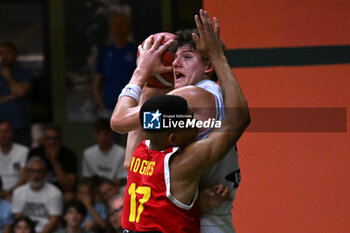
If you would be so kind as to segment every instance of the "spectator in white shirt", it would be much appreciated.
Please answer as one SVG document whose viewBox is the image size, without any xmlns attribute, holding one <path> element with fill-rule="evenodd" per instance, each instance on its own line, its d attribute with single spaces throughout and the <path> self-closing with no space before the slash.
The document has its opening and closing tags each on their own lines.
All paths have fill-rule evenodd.
<svg viewBox="0 0 350 233">
<path fill-rule="evenodd" d="M 22 216 L 27 216 L 36 223 L 35 231 L 38 233 L 50 233 L 54 231 L 58 224 L 62 211 L 62 193 L 57 187 L 49 183 L 45 182 L 46 169 L 45 164 L 39 157 L 32 157 L 28 162 L 26 166 L 26 170 L 28 174 L 28 182 L 14 190 L 12 204 L 12 212 L 15 217 Z"/>
<path fill-rule="evenodd" d="M 97 144 L 87 148 L 84 152 L 83 160 L 82 173 L 83 177 L 89 177 L 96 176 L 103 177 L 108 179 L 113 180 L 119 185 L 126 185 L 127 172 L 123 166 L 125 154 L 125 149 L 122 147 L 112 142 L 112 130 L 110 129 L 110 125 L 109 120 L 105 119 L 98 119 L 94 124 L 94 134 Z"/>
<path fill-rule="evenodd" d="M 22 184 L 26 182 L 25 170 L 24 168 L 28 153 L 28 149 L 26 146 L 13 142 L 13 130 L 11 125 L 8 121 L 4 120 L 0 120 L 0 175 L 2 180 L 3 186 L 3 195 L 6 199 L 10 200 L 12 193 L 14 189 Z"/>
</svg>

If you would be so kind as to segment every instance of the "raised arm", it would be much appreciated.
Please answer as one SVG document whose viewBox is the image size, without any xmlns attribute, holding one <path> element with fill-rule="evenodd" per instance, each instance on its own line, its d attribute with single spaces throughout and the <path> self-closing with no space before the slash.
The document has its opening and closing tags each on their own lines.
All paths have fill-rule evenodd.
<svg viewBox="0 0 350 233">
<path fill-rule="evenodd" d="M 159 73 L 171 72 L 172 68 L 171 66 L 164 66 L 161 61 L 161 56 L 169 47 L 172 41 L 169 41 L 162 46 L 160 46 L 164 36 L 160 36 L 152 45 L 153 36 L 149 36 L 146 40 L 143 46 L 138 46 L 139 54 L 139 62 L 128 85 L 124 88 L 111 117 L 111 128 L 118 133 L 126 133 L 140 127 L 139 118 L 139 112 L 140 106 L 138 106 L 139 99 L 147 78 Z"/>
<path fill-rule="evenodd" d="M 243 132 L 250 123 L 249 111 L 247 102 L 240 87 L 238 82 L 234 76 L 224 54 L 219 34 L 219 24 L 216 18 L 214 18 L 215 25 L 215 29 L 213 29 L 212 23 L 206 12 L 200 10 L 200 18 L 195 16 L 196 24 L 199 32 L 199 36 L 193 35 L 196 45 L 198 51 L 201 55 L 209 60 L 213 66 L 220 81 L 225 95 L 225 101 L 226 116 L 222 122 L 221 128 L 214 130 L 207 138 L 189 145 L 184 151 L 180 159 L 179 167 L 182 171 L 184 176 L 192 174 L 194 181 L 198 181 L 205 170 L 212 166 L 217 162 L 224 157 L 225 153 L 237 142 Z"/>
</svg>

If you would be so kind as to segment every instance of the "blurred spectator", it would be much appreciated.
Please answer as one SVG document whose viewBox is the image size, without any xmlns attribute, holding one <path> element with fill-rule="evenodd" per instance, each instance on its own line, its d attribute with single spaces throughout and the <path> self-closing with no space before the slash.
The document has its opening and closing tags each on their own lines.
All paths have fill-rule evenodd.
<svg viewBox="0 0 350 233">
<path fill-rule="evenodd" d="M 127 172 L 124 168 L 123 164 L 125 155 L 125 149 L 122 147 L 112 142 L 112 130 L 110 129 L 110 125 L 109 120 L 105 119 L 98 119 L 94 124 L 94 136 L 97 142 L 98 143 L 88 148 L 84 152 L 83 162 L 82 169 L 82 175 L 85 177 L 91 177 L 96 175 L 98 176 L 107 178 L 111 180 L 115 180 L 117 184 L 124 185 L 126 184 Z"/>
<path fill-rule="evenodd" d="M 111 207 L 110 208 L 111 210 L 109 216 L 109 220 L 112 227 L 113 228 L 111 232 L 116 233 L 122 233 L 123 231 L 123 229 L 121 225 L 121 217 L 123 208 L 123 204 L 124 200 L 123 196 L 121 196 L 114 200 Z"/>
<path fill-rule="evenodd" d="M 136 66 L 136 61 L 137 45 L 128 41 L 128 39 L 130 32 L 130 23 L 127 15 L 123 13 L 116 13 L 111 16 L 109 23 L 110 23 L 110 33 L 113 38 L 113 44 L 103 47 L 99 52 L 96 67 L 96 73 L 94 77 L 92 86 L 94 95 L 97 101 L 99 107 L 100 117 L 109 118 L 114 108 L 118 98 L 118 96 L 123 88 L 129 81 Z"/>
<path fill-rule="evenodd" d="M 77 196 L 78 200 L 80 200 L 84 205 L 87 208 L 88 212 L 83 222 L 82 221 L 82 226 L 87 230 L 91 230 L 97 232 L 101 229 L 106 229 L 106 209 L 104 204 L 99 202 L 95 201 L 96 197 L 94 188 L 91 179 L 83 179 L 78 183 Z"/>
<path fill-rule="evenodd" d="M 15 219 L 13 224 L 11 226 L 11 233 L 35 233 L 35 223 L 29 218 L 25 216 L 20 216 Z"/>
<path fill-rule="evenodd" d="M 43 128 L 43 124 L 39 123 L 34 123 L 33 125 L 32 123 L 31 133 L 31 137 L 32 141 L 31 144 L 31 148 L 34 148 L 39 146 L 44 143 L 42 141 Z"/>
<path fill-rule="evenodd" d="M 13 134 L 13 130 L 11 125 L 8 121 L 4 120 L 0 120 L 0 174 L 2 181 L 3 187 L 3 191 L 2 195 L 6 196 L 7 199 L 10 200 L 12 193 L 14 189 L 22 184 L 26 182 L 25 170 L 24 168 L 29 149 L 22 145 L 12 142 Z"/>
<path fill-rule="evenodd" d="M 83 203 L 77 200 L 72 200 L 68 202 L 65 205 L 63 217 L 65 222 L 65 228 L 57 231 L 54 233 L 92 233 L 92 231 L 87 230 L 81 227 L 81 225 L 87 213 L 87 210 Z"/>
<path fill-rule="evenodd" d="M 12 217 L 11 204 L 5 200 L 0 196 L 0 233 L 9 233 L 10 231 L 10 225 L 11 225 L 13 221 Z M 0 192 L 2 192 L 2 183 L 0 178 Z"/>
<path fill-rule="evenodd" d="M 5 42 L 0 45 L 0 56 L 1 60 L 0 69 L 0 117 L 8 120 L 13 127 L 15 133 L 14 136 L 14 141 L 27 146 L 30 146 L 31 114 L 30 92 L 32 84 L 32 76 L 30 72 L 21 67 L 17 60 L 17 49 L 11 42 Z"/>
<path fill-rule="evenodd" d="M 62 136 L 61 127 L 54 125 L 49 125 L 44 128 L 43 132 L 42 145 L 38 147 L 33 149 L 29 152 L 28 159 L 35 157 L 40 157 L 44 161 L 48 171 L 46 178 L 47 181 L 55 185 L 60 188 L 63 193 L 65 201 L 73 198 L 76 184 L 77 174 L 77 157 L 75 153 L 70 149 L 62 145 Z"/>
<path fill-rule="evenodd" d="M 62 194 L 57 187 L 49 183 L 45 182 L 46 167 L 44 162 L 38 157 L 32 157 L 28 162 L 26 166 L 26 171 L 28 175 L 28 183 L 25 184 L 15 189 L 13 193 L 12 206 L 12 211 L 15 217 L 22 216 L 27 216 L 37 224 L 35 228 L 35 232 L 48 233 L 53 232 L 58 224 L 62 210 Z"/>
<path fill-rule="evenodd" d="M 113 181 L 102 177 L 99 183 L 99 193 L 104 201 L 108 207 L 112 206 L 113 201 L 122 195 L 124 195 L 124 191 L 122 190 L 120 190 L 119 186 Z"/>
</svg>

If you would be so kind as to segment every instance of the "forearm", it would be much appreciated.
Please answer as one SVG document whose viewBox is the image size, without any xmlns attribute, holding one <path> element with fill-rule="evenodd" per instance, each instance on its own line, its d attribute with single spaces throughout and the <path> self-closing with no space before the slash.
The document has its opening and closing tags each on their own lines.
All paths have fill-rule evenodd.
<svg viewBox="0 0 350 233">
<path fill-rule="evenodd" d="M 122 134 L 136 129 L 140 127 L 139 118 L 139 114 L 140 106 L 138 106 L 137 100 L 129 96 L 121 96 L 118 101 L 111 118 L 111 128 L 115 131 Z M 147 72 L 137 68 L 134 72 L 129 84 L 133 84 L 136 85 L 142 89 L 145 83 Z"/>
<path fill-rule="evenodd" d="M 229 188 L 224 186 L 224 185 L 219 184 L 221 185 L 215 185 L 209 188 L 202 190 L 199 194 L 199 205 L 200 213 L 201 213 L 207 212 L 214 209 L 226 201 L 230 201 L 232 199 Z"/>
<path fill-rule="evenodd" d="M 142 128 L 140 128 L 133 131 L 129 132 L 127 140 L 126 150 L 124 163 L 124 167 L 127 171 L 129 168 L 129 167 L 133 153 L 136 148 L 146 137 Z"/>
<path fill-rule="evenodd" d="M 130 97 L 124 96 L 126 97 L 121 97 L 116 106 L 113 112 L 110 122 L 112 130 L 118 133 L 123 134 L 127 133 L 140 127 L 139 118 L 139 111 L 140 107 L 138 106 L 136 101 Z"/>
<path fill-rule="evenodd" d="M 223 91 L 224 95 L 224 101 L 226 112 L 226 116 L 222 123 L 223 123 L 222 131 L 234 133 L 232 134 L 238 133 L 238 139 L 240 135 L 239 132 L 243 133 L 243 132 L 250 122 L 250 117 L 249 113 L 248 104 L 238 82 L 233 73 L 224 55 L 212 61 L 212 63 L 217 73 L 218 78 L 222 84 Z M 228 122 L 235 122 L 233 124 Z"/>
<path fill-rule="evenodd" d="M 10 95 L 4 96 L 0 96 L 0 105 L 3 104 L 4 104 L 16 98 L 16 95 L 12 94 Z"/>
<path fill-rule="evenodd" d="M 50 233 L 54 231 L 58 223 L 58 217 L 54 216 L 56 217 L 51 217 L 52 219 L 50 221 L 44 228 L 41 232 L 42 233 Z"/>
<path fill-rule="evenodd" d="M 23 82 L 18 82 L 16 81 L 11 77 L 10 76 L 7 80 L 8 83 L 11 91 L 15 96 L 20 97 L 24 96 L 29 90 L 30 89 L 28 84 Z"/>
<path fill-rule="evenodd" d="M 90 212 L 93 217 L 95 221 L 101 228 L 105 229 L 107 226 L 107 221 L 100 216 L 93 207 L 92 204 L 91 206 L 87 206 L 88 211 Z"/>
<path fill-rule="evenodd" d="M 229 65 L 225 56 L 221 56 L 215 59 L 216 60 L 211 61 L 213 65 L 219 80 L 222 84 L 222 88 L 225 95 L 226 96 L 225 101 L 225 107 L 228 108 L 247 108 L 248 106 L 247 102 L 244 96 L 239 84 L 232 71 L 230 66 Z"/>
<path fill-rule="evenodd" d="M 216 135 L 210 138 L 208 136 L 208 142 L 213 145 L 209 148 L 208 148 L 211 152 L 206 165 L 209 167 L 213 165 L 223 158 L 235 143 L 236 144 L 243 133 L 250 123 L 250 118 L 248 106 L 247 102 L 240 87 L 238 82 L 234 76 L 224 56 L 216 61 L 220 64 L 214 64 L 215 70 L 218 70 L 217 75 L 222 85 L 224 93 L 225 117 L 222 121 L 220 130 L 213 131 Z"/>
<path fill-rule="evenodd" d="M 5 225 L 3 229 L 3 233 L 10 233 L 11 232 L 10 229 L 11 229 L 10 225 Z"/>
<path fill-rule="evenodd" d="M 161 58 L 165 51 L 168 49 L 172 42 L 171 40 L 160 46 L 162 41 L 164 37 L 161 36 L 152 43 L 153 39 L 153 36 L 149 36 L 146 40 L 143 46 L 139 46 L 139 60 L 138 65 L 133 74 L 129 82 L 132 85 L 137 85 L 127 91 L 133 91 L 130 93 L 125 91 L 119 99 L 117 104 L 114 110 L 111 120 L 111 126 L 114 131 L 124 133 L 130 131 L 139 127 L 138 118 L 138 108 L 136 112 L 134 107 L 137 107 L 140 95 L 139 90 L 143 88 L 146 82 L 147 78 L 160 73 L 170 72 L 173 68 L 170 66 L 164 66 L 162 63 Z M 131 121 L 125 118 L 132 115 Z M 135 96 L 129 95 L 132 93 L 139 96 Z M 132 127 L 128 127 L 131 125 Z"/>
<path fill-rule="evenodd" d="M 105 107 L 101 94 L 100 85 L 102 77 L 99 75 L 95 75 L 92 85 L 92 87 L 93 93 L 98 105 L 101 109 L 104 109 Z"/>
<path fill-rule="evenodd" d="M 76 179 L 76 175 L 67 173 L 64 171 L 61 165 L 58 161 L 54 161 L 52 162 L 58 182 L 65 192 L 73 192 Z"/>
<path fill-rule="evenodd" d="M 98 105 L 100 109 L 104 109 L 106 108 L 103 101 L 100 91 L 93 89 L 93 93 Z"/>
</svg>

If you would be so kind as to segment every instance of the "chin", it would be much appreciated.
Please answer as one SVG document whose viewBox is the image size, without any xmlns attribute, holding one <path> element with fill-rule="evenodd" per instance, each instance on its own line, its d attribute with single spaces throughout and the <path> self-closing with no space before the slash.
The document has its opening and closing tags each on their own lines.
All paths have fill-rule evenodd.
<svg viewBox="0 0 350 233">
<path fill-rule="evenodd" d="M 175 89 L 180 88 L 186 86 L 185 84 L 181 83 L 175 83 L 174 88 Z"/>
</svg>

